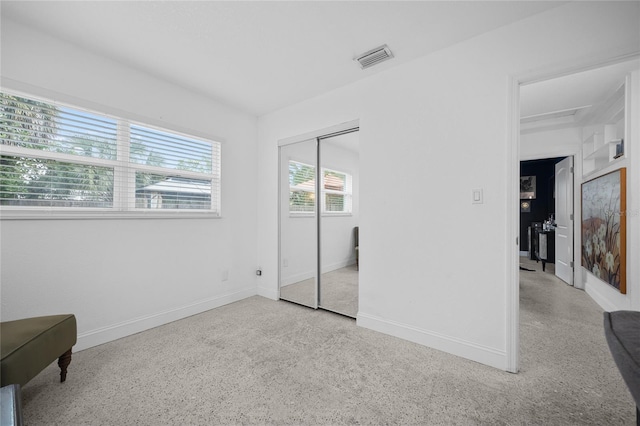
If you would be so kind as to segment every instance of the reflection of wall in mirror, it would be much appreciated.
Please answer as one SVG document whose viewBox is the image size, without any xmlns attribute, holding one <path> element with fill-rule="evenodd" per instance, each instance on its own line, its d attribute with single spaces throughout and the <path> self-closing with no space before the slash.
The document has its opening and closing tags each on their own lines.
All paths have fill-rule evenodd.
<svg viewBox="0 0 640 426">
<path fill-rule="evenodd" d="M 281 262 L 280 268 L 282 285 L 289 285 L 313 277 L 316 264 L 317 247 L 316 242 L 317 226 L 313 215 L 305 214 L 290 218 L 289 207 L 289 170 L 288 165 L 290 160 L 316 166 L 316 140 L 312 140 L 281 147 L 281 168 L 280 172 L 281 194 L 280 206 L 281 216 L 281 238 L 280 242 Z"/>
<path fill-rule="evenodd" d="M 352 175 L 352 214 L 347 216 L 337 216 L 323 215 L 321 221 L 322 252 L 321 256 L 323 273 L 355 263 L 355 254 L 353 242 L 353 228 L 359 225 L 359 154 L 333 144 L 323 143 L 321 147 L 322 166 L 331 169 L 348 173 Z M 305 217 L 290 215 L 288 209 L 288 167 L 284 166 L 281 175 L 282 188 L 281 211 L 283 215 L 281 223 L 281 258 L 287 261 L 287 267 L 281 266 L 281 280 L 283 286 L 314 277 L 316 265 L 316 222 L 314 217 Z M 310 164 L 315 164 L 315 150 L 308 143 L 281 147 L 281 164 L 288 164 L 288 158 Z"/>
<path fill-rule="evenodd" d="M 348 265 L 355 264 L 355 254 L 353 238 L 353 228 L 359 225 L 359 199 L 358 195 L 359 185 L 359 153 L 343 148 L 338 144 L 325 143 L 321 146 L 322 150 L 322 163 L 324 167 L 344 172 L 352 175 L 352 211 L 351 216 L 323 216 L 321 229 L 322 245 L 321 257 L 323 265 L 323 273 L 338 269 Z"/>
</svg>

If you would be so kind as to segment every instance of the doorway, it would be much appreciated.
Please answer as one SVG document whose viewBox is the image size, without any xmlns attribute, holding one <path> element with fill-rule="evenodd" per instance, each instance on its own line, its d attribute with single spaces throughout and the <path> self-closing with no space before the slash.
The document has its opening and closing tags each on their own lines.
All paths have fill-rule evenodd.
<svg viewBox="0 0 640 426">
<path fill-rule="evenodd" d="M 359 133 L 356 127 L 286 144 L 280 146 L 280 208 L 279 299 L 316 309 L 323 309 L 354 318 L 358 314 L 359 259 Z"/>
<path fill-rule="evenodd" d="M 574 189 L 573 156 L 544 158 L 520 162 L 520 179 L 521 183 L 520 202 L 520 241 L 522 241 L 520 252 L 521 264 L 523 256 L 542 265 L 542 272 L 553 273 L 568 285 L 574 285 L 574 250 L 574 204 L 573 195 Z"/>
<path fill-rule="evenodd" d="M 513 177 L 510 197 L 518 197 L 518 172 L 520 161 L 563 156 L 574 156 L 574 191 L 573 198 L 576 209 L 574 217 L 574 288 L 585 288 L 585 270 L 580 267 L 581 240 L 580 229 L 580 184 L 587 175 L 595 173 L 593 163 L 598 163 L 599 159 L 591 159 L 587 147 L 590 143 L 582 137 L 594 133 L 594 128 L 607 124 L 610 119 L 617 120 L 618 107 L 622 106 L 623 115 L 626 103 L 615 101 L 621 86 L 631 71 L 638 68 L 638 55 L 630 55 L 625 57 L 604 59 L 599 62 L 592 61 L 578 65 L 569 64 L 563 69 L 559 68 L 553 73 L 523 76 L 512 80 L 511 153 L 511 166 L 510 173 Z M 520 272 L 516 264 L 521 253 L 509 252 L 510 276 L 508 318 L 508 371 L 517 372 L 519 368 L 520 275 L 528 272 Z M 512 199 L 514 211 L 510 213 L 509 241 L 514 241 L 523 251 L 527 241 L 520 238 L 520 205 Z M 535 94 L 528 101 L 524 98 Z M 567 105 L 569 99 L 572 105 Z"/>
</svg>

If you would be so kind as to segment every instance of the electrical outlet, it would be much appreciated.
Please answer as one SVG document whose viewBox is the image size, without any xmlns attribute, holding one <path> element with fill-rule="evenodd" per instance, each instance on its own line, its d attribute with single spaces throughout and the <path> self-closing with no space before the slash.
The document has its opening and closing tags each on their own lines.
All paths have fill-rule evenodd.
<svg viewBox="0 0 640 426">
<path fill-rule="evenodd" d="M 230 270 L 226 269 L 221 272 L 221 280 L 223 281 L 227 281 L 229 278 L 229 271 Z"/>
</svg>

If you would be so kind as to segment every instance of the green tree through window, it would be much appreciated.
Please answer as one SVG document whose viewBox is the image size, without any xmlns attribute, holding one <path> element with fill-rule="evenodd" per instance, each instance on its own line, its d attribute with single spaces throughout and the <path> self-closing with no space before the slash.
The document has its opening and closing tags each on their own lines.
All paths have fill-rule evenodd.
<svg viewBox="0 0 640 426">
<path fill-rule="evenodd" d="M 290 195 L 289 199 L 290 211 L 295 212 L 313 212 L 315 208 L 315 167 L 294 161 L 289 161 L 289 177 Z"/>
</svg>

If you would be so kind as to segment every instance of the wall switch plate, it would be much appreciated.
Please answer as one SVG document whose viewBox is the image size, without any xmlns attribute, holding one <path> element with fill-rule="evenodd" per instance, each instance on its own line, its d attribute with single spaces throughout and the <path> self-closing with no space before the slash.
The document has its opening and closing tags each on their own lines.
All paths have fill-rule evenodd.
<svg viewBox="0 0 640 426">
<path fill-rule="evenodd" d="M 481 189 L 473 189 L 472 192 L 472 203 L 475 204 L 482 204 L 483 202 L 483 190 Z"/>
<path fill-rule="evenodd" d="M 226 269 L 221 272 L 221 280 L 223 281 L 227 281 L 229 278 L 229 271 Z"/>
</svg>

